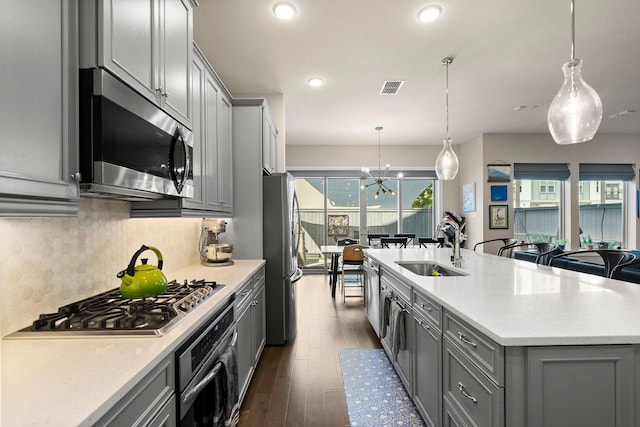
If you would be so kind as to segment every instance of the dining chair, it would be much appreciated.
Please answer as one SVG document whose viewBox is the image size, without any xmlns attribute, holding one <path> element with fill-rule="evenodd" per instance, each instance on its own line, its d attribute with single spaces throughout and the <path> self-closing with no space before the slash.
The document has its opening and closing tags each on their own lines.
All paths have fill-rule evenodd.
<svg viewBox="0 0 640 427">
<path fill-rule="evenodd" d="M 407 246 L 407 241 L 408 241 L 407 237 L 382 237 L 381 240 L 381 246 L 384 248 L 390 248 L 390 245 L 393 244 L 395 248 L 406 248 Z"/>
<path fill-rule="evenodd" d="M 514 249 L 520 247 L 535 248 L 537 254 L 535 264 L 550 265 L 556 255 L 561 255 L 565 253 L 559 248 L 557 244 L 548 242 L 526 242 L 524 243 L 516 243 L 502 247 L 497 253 L 501 256 L 505 256 L 505 252 L 508 251 L 510 257 L 513 253 Z"/>
<path fill-rule="evenodd" d="M 384 237 L 389 237 L 389 234 L 387 233 L 383 233 L 385 234 L 368 234 L 367 239 L 368 239 L 368 243 L 371 247 L 372 245 L 371 241 L 374 240 L 378 240 Z"/>
<path fill-rule="evenodd" d="M 503 248 L 516 244 L 518 240 L 513 238 L 507 237 L 502 238 L 498 238 L 486 240 L 479 242 L 474 245 L 473 250 L 475 251 L 478 246 L 494 242 L 502 242 L 502 246 L 498 249 L 497 254 L 501 256 L 511 256 L 504 253 L 507 252 Z"/>
<path fill-rule="evenodd" d="M 342 253 L 341 272 L 341 291 L 344 303 L 348 297 L 353 297 L 364 298 L 364 245 L 353 245 L 345 246 Z M 347 283 L 345 275 L 353 275 L 357 276 L 357 281 Z M 347 292 L 347 288 L 352 289 L 361 289 L 361 293 L 348 295 Z"/>
<path fill-rule="evenodd" d="M 442 237 L 435 239 L 427 237 L 419 237 L 418 239 L 419 247 L 421 247 L 425 248 L 430 247 L 427 245 L 437 244 L 437 247 L 440 248 L 444 247 L 444 238 Z"/>
<path fill-rule="evenodd" d="M 337 246 L 346 246 L 356 244 L 360 243 L 358 241 L 358 240 L 347 238 L 336 241 L 338 242 L 337 243 Z"/>
<path fill-rule="evenodd" d="M 395 233 L 393 236 L 393 237 L 402 238 L 402 237 L 407 238 L 407 245 L 412 245 L 414 244 L 414 240 L 416 236 L 416 234 L 414 233 Z"/>
<path fill-rule="evenodd" d="M 622 268 L 630 265 L 638 261 L 638 257 L 633 253 L 629 251 L 616 250 L 612 249 L 594 249 L 592 250 L 584 250 L 565 252 L 554 256 L 553 259 L 565 256 L 576 255 L 580 255 L 590 253 L 597 253 L 602 258 L 604 265 L 604 277 L 616 279 L 619 275 Z"/>
</svg>

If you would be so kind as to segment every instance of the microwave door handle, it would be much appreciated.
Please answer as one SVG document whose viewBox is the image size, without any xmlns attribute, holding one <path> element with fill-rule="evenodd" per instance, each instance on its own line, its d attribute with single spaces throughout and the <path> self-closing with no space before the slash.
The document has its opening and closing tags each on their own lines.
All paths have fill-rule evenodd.
<svg viewBox="0 0 640 427">
<path fill-rule="evenodd" d="M 170 152 L 169 165 L 170 176 L 176 187 L 179 194 L 182 191 L 190 166 L 186 150 L 186 146 L 180 128 L 177 128 L 174 138 L 172 140 Z M 182 164 L 176 165 L 176 149 L 182 149 L 182 157 L 184 160 Z M 182 168 L 182 174 L 177 173 L 178 168 Z"/>
</svg>

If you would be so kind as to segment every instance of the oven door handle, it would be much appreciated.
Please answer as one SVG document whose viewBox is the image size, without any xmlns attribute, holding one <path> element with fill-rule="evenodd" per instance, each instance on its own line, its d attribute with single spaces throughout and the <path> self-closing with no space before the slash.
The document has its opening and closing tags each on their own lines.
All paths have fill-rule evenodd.
<svg viewBox="0 0 640 427">
<path fill-rule="evenodd" d="M 182 405 L 187 405 L 198 396 L 201 391 L 212 381 L 222 367 L 222 362 L 217 362 L 214 366 L 212 370 L 196 385 L 184 394 L 182 401 Z M 235 346 L 238 338 L 238 334 L 237 330 L 234 330 L 233 338 L 230 346 Z"/>
</svg>

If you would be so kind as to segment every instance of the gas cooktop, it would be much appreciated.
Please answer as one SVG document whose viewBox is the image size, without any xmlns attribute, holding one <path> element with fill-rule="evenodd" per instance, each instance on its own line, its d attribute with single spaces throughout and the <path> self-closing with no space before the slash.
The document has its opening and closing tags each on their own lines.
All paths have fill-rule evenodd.
<svg viewBox="0 0 640 427">
<path fill-rule="evenodd" d="M 112 335 L 135 335 L 162 336 L 191 310 L 203 301 L 222 289 L 225 285 L 203 280 L 184 281 L 183 283 L 172 281 L 168 283 L 166 292 L 158 296 L 139 299 L 127 299 L 122 297 L 118 288 L 60 307 L 56 313 L 42 314 L 29 326 L 7 336 L 6 338 L 44 338 Z"/>
</svg>

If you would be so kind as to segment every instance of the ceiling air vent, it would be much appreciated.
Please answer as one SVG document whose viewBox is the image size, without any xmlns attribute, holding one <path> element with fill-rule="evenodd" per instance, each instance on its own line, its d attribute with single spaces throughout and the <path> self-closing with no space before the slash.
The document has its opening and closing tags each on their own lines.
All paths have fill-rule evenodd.
<svg viewBox="0 0 640 427">
<path fill-rule="evenodd" d="M 396 95 L 404 83 L 404 81 L 402 80 L 394 80 L 390 81 L 385 81 L 380 92 L 380 95 Z"/>
</svg>

